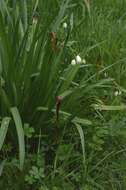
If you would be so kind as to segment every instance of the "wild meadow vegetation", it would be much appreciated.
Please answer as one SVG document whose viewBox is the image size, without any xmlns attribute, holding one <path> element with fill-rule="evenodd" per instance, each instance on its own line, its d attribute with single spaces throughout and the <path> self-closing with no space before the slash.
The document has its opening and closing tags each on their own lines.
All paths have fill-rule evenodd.
<svg viewBox="0 0 126 190">
<path fill-rule="evenodd" d="M 0 0 L 0 189 L 4 190 L 126 190 L 126 78 L 126 0 L 27 0 Z"/>
</svg>

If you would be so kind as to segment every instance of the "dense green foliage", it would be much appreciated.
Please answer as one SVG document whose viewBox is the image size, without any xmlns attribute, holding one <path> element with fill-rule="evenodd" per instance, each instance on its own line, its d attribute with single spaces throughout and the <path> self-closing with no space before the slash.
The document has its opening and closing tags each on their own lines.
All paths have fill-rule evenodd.
<svg viewBox="0 0 126 190">
<path fill-rule="evenodd" d="M 125 100 L 126 86 L 126 40 L 125 36 L 126 32 L 126 15 L 125 10 L 126 4 L 125 0 L 50 0 L 0 0 L 0 126 L 0 189 L 9 190 L 115 190 L 126 190 L 126 150 L 125 146 L 126 140 L 126 116 L 125 112 L 126 108 Z M 75 57 L 79 63 L 74 62 Z M 78 60 L 82 58 L 83 62 Z"/>
</svg>

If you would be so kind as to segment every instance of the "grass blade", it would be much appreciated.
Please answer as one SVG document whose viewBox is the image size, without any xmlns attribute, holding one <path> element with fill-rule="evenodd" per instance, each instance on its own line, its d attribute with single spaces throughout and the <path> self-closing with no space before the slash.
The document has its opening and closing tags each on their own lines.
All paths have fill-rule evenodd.
<svg viewBox="0 0 126 190">
<path fill-rule="evenodd" d="M 2 147 L 7 133 L 8 127 L 10 122 L 10 118 L 9 117 L 5 117 L 5 119 L 4 117 L 1 124 L 0 133 L 0 151 Z"/>
<path fill-rule="evenodd" d="M 72 121 L 74 123 L 76 123 L 84 125 L 92 125 L 92 122 L 90 120 L 82 118 L 75 117 Z"/>
<path fill-rule="evenodd" d="M 84 2 L 88 11 L 90 17 L 90 0 L 84 0 Z"/>
<path fill-rule="evenodd" d="M 83 161 L 85 169 L 86 169 L 86 162 L 85 149 L 85 143 L 84 134 L 82 128 L 79 124 L 75 123 L 74 123 L 77 128 L 78 132 L 80 136 L 81 143 L 83 156 Z"/>
<path fill-rule="evenodd" d="M 126 106 L 124 105 L 119 105 L 115 106 L 117 105 L 113 106 L 105 105 L 100 105 L 94 104 L 93 107 L 97 110 L 111 111 L 118 111 L 125 110 L 126 108 Z"/>
<path fill-rule="evenodd" d="M 0 165 L 0 177 L 1 177 L 4 167 L 6 160 L 3 160 Z"/>
</svg>

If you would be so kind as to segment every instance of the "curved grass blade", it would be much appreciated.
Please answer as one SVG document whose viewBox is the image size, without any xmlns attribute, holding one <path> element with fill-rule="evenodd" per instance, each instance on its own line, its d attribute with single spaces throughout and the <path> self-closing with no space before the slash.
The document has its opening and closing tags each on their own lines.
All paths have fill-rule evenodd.
<svg viewBox="0 0 126 190">
<path fill-rule="evenodd" d="M 75 117 L 72 121 L 74 123 L 76 123 L 84 125 L 92 125 L 92 122 L 90 120 L 82 118 Z"/>
<path fill-rule="evenodd" d="M 12 115 L 14 120 L 17 132 L 19 145 L 19 153 L 20 167 L 21 171 L 23 169 L 25 154 L 25 147 L 24 132 L 23 127 L 20 115 L 18 110 L 17 107 L 12 107 L 11 110 Z"/>
<path fill-rule="evenodd" d="M 85 148 L 85 143 L 84 134 L 82 128 L 79 124 L 75 123 L 74 123 L 77 129 L 80 136 L 81 143 L 83 156 L 83 160 L 85 171 L 86 169 L 86 161 Z"/>
</svg>

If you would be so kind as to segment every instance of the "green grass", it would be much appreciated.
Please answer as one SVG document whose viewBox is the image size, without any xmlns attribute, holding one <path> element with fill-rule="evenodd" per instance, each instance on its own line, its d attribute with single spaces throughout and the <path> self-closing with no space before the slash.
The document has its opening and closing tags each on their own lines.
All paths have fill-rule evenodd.
<svg viewBox="0 0 126 190">
<path fill-rule="evenodd" d="M 89 0 L 59 0 L 47 1 L 23 0 L 18 1 L 10 0 L 0 0 L 0 120 L 1 124 L 0 131 L 0 188 L 7 190 L 32 190 L 66 190 L 124 190 L 126 187 L 126 163 L 125 165 L 126 151 L 125 147 L 126 139 L 125 99 L 126 87 L 125 77 L 126 71 L 125 38 L 126 28 L 125 24 L 126 20 L 125 8 L 126 4 L 126 0 L 87 1 Z M 87 61 L 84 63 L 73 65 L 70 63 L 75 58 L 77 54 Z M 67 28 L 63 28 L 63 22 L 67 22 Z"/>
</svg>

